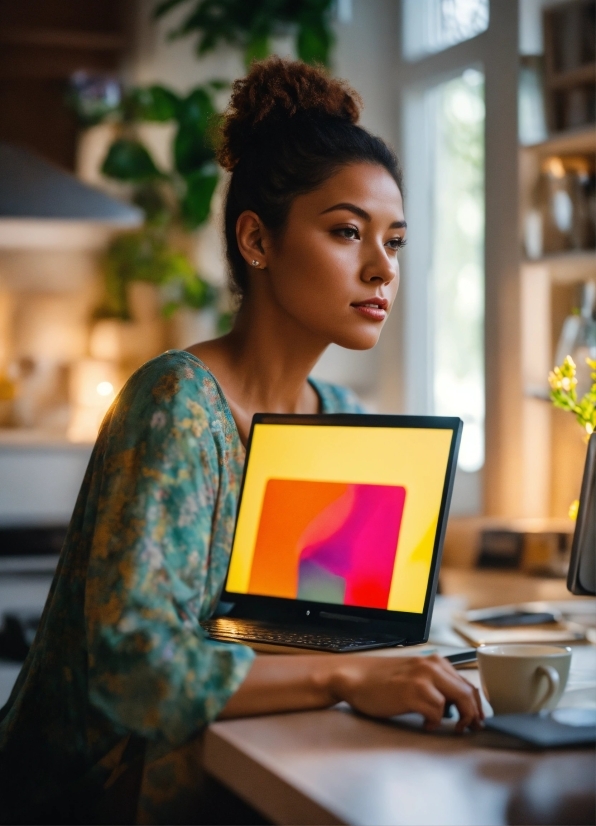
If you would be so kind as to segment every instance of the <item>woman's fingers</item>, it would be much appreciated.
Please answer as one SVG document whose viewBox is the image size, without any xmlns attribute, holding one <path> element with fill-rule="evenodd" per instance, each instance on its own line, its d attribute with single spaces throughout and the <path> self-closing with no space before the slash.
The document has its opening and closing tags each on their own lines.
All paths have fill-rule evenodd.
<svg viewBox="0 0 596 826">
<path fill-rule="evenodd" d="M 477 725 L 482 718 L 482 711 L 478 692 L 473 686 L 460 676 L 450 663 L 438 657 L 434 657 L 427 660 L 429 675 L 434 685 L 443 696 L 444 700 L 454 703 L 458 710 L 460 717 L 455 730 L 462 731 L 468 727 Z"/>
<path fill-rule="evenodd" d="M 345 667 L 335 673 L 332 695 L 337 699 L 347 700 L 355 708 L 363 713 L 379 717 L 388 717 L 409 712 L 417 712 L 424 715 L 427 728 L 435 728 L 440 724 L 447 703 L 454 703 L 459 711 L 458 732 L 468 727 L 477 728 L 483 718 L 479 694 L 447 661 L 437 656 L 424 657 L 397 658 L 392 662 L 384 658 L 377 660 L 365 658 L 345 659 Z"/>
<path fill-rule="evenodd" d="M 460 681 L 469 686 L 472 692 L 473 708 L 473 718 L 471 723 L 471 727 L 477 729 L 481 727 L 481 723 L 485 717 L 482 705 L 481 695 L 479 689 L 471 684 L 457 673 L 457 671 L 449 664 L 450 668 Z M 466 723 L 463 727 L 457 726 L 457 730 L 462 730 L 470 723 Z"/>
<path fill-rule="evenodd" d="M 444 696 L 433 684 L 427 677 L 420 676 L 413 679 L 409 687 L 412 693 L 411 710 L 423 715 L 425 719 L 425 727 L 430 730 L 438 727 L 442 719 L 445 702 Z"/>
<path fill-rule="evenodd" d="M 481 724 L 485 717 L 484 712 L 482 706 L 482 702 L 480 693 L 479 689 L 473 686 L 474 696 L 475 701 L 478 714 L 477 719 L 473 722 L 471 727 L 475 730 L 482 728 Z"/>
</svg>

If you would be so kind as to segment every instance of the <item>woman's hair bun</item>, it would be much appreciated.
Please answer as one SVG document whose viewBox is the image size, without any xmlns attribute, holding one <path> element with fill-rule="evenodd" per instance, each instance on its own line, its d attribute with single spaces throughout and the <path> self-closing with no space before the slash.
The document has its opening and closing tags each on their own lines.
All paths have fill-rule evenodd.
<svg viewBox="0 0 596 826">
<path fill-rule="evenodd" d="M 217 155 L 219 163 L 230 172 L 237 164 L 248 142 L 266 119 L 275 118 L 278 122 L 287 120 L 299 113 L 310 113 L 342 119 L 354 124 L 358 121 L 363 104 L 359 96 L 346 82 L 329 77 L 322 68 L 312 66 L 299 61 L 292 61 L 274 56 L 265 60 L 253 63 L 248 74 L 234 82 L 230 103 L 221 125 L 219 146 Z"/>
</svg>

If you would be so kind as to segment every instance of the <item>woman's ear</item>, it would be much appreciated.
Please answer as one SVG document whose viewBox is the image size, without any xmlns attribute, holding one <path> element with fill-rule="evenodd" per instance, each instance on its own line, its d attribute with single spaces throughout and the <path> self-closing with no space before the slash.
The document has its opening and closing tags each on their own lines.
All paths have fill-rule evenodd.
<svg viewBox="0 0 596 826">
<path fill-rule="evenodd" d="M 264 242 L 265 229 L 257 214 L 251 211 L 243 211 L 237 219 L 236 228 L 236 235 L 238 247 L 247 264 L 251 267 L 259 269 L 266 269 L 267 265 L 267 257 Z"/>
</svg>

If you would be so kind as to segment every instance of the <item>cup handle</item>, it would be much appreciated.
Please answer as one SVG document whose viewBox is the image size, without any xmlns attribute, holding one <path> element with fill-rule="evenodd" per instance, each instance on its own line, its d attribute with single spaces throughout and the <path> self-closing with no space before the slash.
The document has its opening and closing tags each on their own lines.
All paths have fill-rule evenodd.
<svg viewBox="0 0 596 826">
<path fill-rule="evenodd" d="M 559 688 L 560 683 L 560 679 L 558 671 L 553 666 L 540 666 L 536 669 L 535 674 L 546 678 L 548 682 L 548 687 L 545 695 L 539 699 L 535 700 L 529 713 L 536 713 L 543 709 L 555 694 Z M 540 680 L 540 686 L 543 680 Z"/>
</svg>

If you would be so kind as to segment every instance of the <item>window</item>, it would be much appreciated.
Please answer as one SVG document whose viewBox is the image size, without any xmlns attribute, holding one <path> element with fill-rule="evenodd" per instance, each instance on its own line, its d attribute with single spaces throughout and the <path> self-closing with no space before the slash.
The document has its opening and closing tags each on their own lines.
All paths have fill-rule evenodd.
<svg viewBox="0 0 596 826">
<path fill-rule="evenodd" d="M 433 375 L 433 408 L 436 415 L 459 416 L 465 421 L 458 465 L 465 471 L 478 471 L 484 462 L 484 119 L 484 75 L 468 67 L 460 76 L 443 83 L 427 92 L 431 99 L 428 109 L 433 121 L 433 202 L 431 276 L 431 320 Z"/>
<path fill-rule="evenodd" d="M 518 0 L 399 0 L 399 41 L 403 48 L 396 56 L 397 117 L 406 183 L 405 201 L 409 241 L 403 257 L 401 294 L 402 322 L 396 341 L 401 358 L 400 393 L 401 409 L 408 414 L 458 414 L 465 422 L 451 513 L 459 515 L 517 513 L 521 488 L 523 409 L 520 384 L 509 380 L 519 351 L 518 184 L 517 80 L 518 72 Z"/>
<path fill-rule="evenodd" d="M 425 54 L 436 53 L 456 44 L 466 41 L 485 31 L 489 23 L 489 0 L 405 0 L 404 7 L 405 21 L 404 30 L 404 54 L 409 59 L 417 59 Z"/>
</svg>

